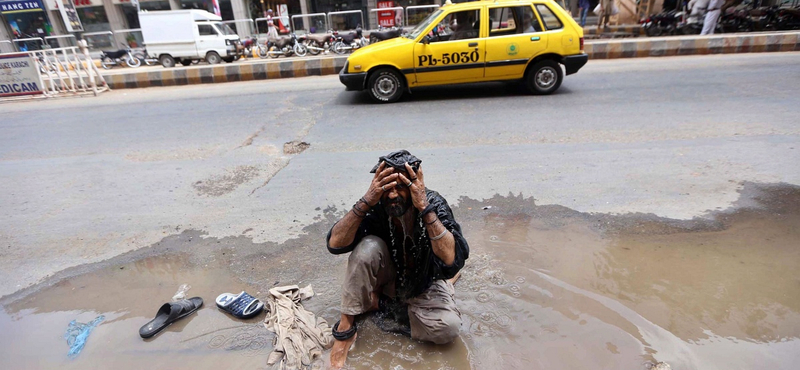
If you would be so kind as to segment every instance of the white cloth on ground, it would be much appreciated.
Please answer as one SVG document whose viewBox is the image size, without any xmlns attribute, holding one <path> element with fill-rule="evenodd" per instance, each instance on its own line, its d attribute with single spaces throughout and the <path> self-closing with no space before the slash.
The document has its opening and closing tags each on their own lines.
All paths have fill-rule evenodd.
<svg viewBox="0 0 800 370">
<path fill-rule="evenodd" d="M 271 288 L 265 303 L 267 314 L 264 324 L 267 329 L 275 333 L 274 348 L 267 361 L 267 365 L 272 365 L 280 361 L 282 369 L 298 369 L 302 366 L 309 366 L 316 358 L 321 357 L 323 350 L 328 349 L 333 345 L 334 340 L 331 329 L 326 320 L 305 309 L 301 302 L 313 296 L 314 293 L 310 285 L 301 289 L 296 285 Z"/>
</svg>

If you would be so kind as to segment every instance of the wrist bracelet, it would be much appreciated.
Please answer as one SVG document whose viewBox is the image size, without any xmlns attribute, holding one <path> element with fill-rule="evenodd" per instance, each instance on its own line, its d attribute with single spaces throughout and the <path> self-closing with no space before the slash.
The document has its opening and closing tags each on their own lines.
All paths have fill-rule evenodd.
<svg viewBox="0 0 800 370">
<path fill-rule="evenodd" d="M 430 212 L 435 211 L 436 207 L 433 203 L 429 203 L 429 205 L 424 208 L 422 212 L 420 212 L 419 218 L 424 217 L 424 215 Z"/>
<path fill-rule="evenodd" d="M 357 209 L 354 204 L 354 206 L 351 210 L 356 216 L 360 218 L 364 218 L 366 215 L 366 213 Z M 357 213 L 359 212 L 363 213 L 361 214 Z"/>
<path fill-rule="evenodd" d="M 427 221 L 425 224 L 427 226 L 429 226 L 434 224 L 438 221 L 439 221 L 438 217 L 437 216 L 434 220 L 428 223 Z"/>
<path fill-rule="evenodd" d="M 358 203 L 359 201 L 362 202 L 370 208 L 373 207 L 363 198 L 365 197 L 361 197 L 357 202 Z"/>
<path fill-rule="evenodd" d="M 442 233 L 438 235 L 431 238 L 430 239 L 431 241 L 435 241 L 440 239 L 444 237 L 448 231 L 446 228 Z"/>
</svg>

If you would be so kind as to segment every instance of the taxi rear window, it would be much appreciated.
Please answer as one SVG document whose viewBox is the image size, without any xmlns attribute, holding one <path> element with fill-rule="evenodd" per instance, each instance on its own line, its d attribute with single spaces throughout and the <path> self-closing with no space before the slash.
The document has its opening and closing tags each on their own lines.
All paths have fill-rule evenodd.
<svg viewBox="0 0 800 370">
<path fill-rule="evenodd" d="M 536 4 L 536 8 L 539 13 L 544 24 L 545 30 L 555 30 L 563 28 L 563 24 L 555 14 L 550 8 L 543 4 Z"/>
</svg>

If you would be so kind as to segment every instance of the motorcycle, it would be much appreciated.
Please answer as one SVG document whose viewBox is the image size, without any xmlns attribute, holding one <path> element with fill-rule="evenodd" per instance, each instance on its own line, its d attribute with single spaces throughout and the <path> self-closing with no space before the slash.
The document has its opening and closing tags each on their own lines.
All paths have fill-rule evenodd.
<svg viewBox="0 0 800 370">
<path fill-rule="evenodd" d="M 280 36 L 276 39 L 268 40 L 267 45 L 267 55 L 273 58 L 277 58 L 282 55 L 289 57 L 295 54 L 301 57 L 305 56 L 309 49 L 302 43 L 298 42 L 296 34 L 292 33 L 287 36 Z"/>
<path fill-rule="evenodd" d="M 157 58 L 153 58 L 148 55 L 146 48 L 139 52 L 133 53 L 133 56 L 137 59 L 142 63 L 148 66 L 151 66 L 160 64 L 159 60 Z"/>
<path fill-rule="evenodd" d="M 262 58 L 265 58 L 267 55 L 267 49 L 265 44 L 259 44 L 256 36 L 250 36 L 245 39 L 242 43 L 244 57 L 252 56 L 254 52 Z"/>
<path fill-rule="evenodd" d="M 333 46 L 333 51 L 338 54 L 344 54 L 365 46 L 369 43 L 363 35 L 362 29 L 359 25 L 354 32 L 353 30 L 348 34 L 342 35 L 338 34 L 338 31 L 334 31 L 334 36 L 336 37 L 336 41 Z"/>
<path fill-rule="evenodd" d="M 677 31 L 677 27 L 681 22 L 681 20 L 684 14 L 685 13 L 673 10 L 652 15 L 640 21 L 641 26 L 643 27 L 647 36 L 654 37 L 665 35 L 674 35 Z"/>
<path fill-rule="evenodd" d="M 800 8 L 783 8 L 777 11 L 776 18 L 776 28 L 779 30 L 793 30 L 800 29 Z"/>
<path fill-rule="evenodd" d="M 336 38 L 333 36 L 333 32 L 329 31 L 328 33 L 322 34 L 306 34 L 302 42 L 307 48 L 309 53 L 313 55 L 317 55 L 322 52 L 332 51 L 332 45 L 336 42 Z"/>
<path fill-rule="evenodd" d="M 377 31 L 370 32 L 369 39 L 369 43 L 371 44 L 383 41 L 401 36 L 403 32 L 402 28 L 395 27 L 387 28 L 380 27 Z"/>
<path fill-rule="evenodd" d="M 139 67 L 141 64 L 141 60 L 133 56 L 131 50 L 128 48 L 124 49 L 120 49 L 115 51 L 102 51 L 100 56 L 101 64 L 104 69 L 109 69 L 116 65 L 122 65 L 123 61 L 128 67 L 135 68 Z"/>
</svg>

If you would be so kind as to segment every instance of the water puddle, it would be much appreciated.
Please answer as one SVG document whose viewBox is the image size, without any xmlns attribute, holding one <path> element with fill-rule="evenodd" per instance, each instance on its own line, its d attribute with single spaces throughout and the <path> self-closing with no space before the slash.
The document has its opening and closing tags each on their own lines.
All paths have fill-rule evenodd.
<svg viewBox="0 0 800 370">
<path fill-rule="evenodd" d="M 800 188 L 785 186 L 759 186 L 748 184 L 737 209 L 715 213 L 712 218 L 683 221 L 661 219 L 651 215 L 588 215 L 558 206 L 536 206 L 531 198 L 508 196 L 479 201 L 462 199 L 455 210 L 473 250 L 462 278 L 457 284 L 457 300 L 464 319 L 460 339 L 447 346 L 422 344 L 399 335 L 381 332 L 367 319 L 360 328 L 358 342 L 348 361 L 353 369 L 645 369 L 648 362 L 667 361 L 675 369 L 794 369 L 800 361 L 800 206 Z M 311 284 L 317 295 L 304 305 L 332 323 L 338 318 L 339 294 L 346 258 L 328 255 L 322 239 L 339 211 L 328 208 L 316 224 L 305 227 L 305 236 L 280 244 L 255 244 L 246 236 L 218 239 L 204 237 L 201 231 L 184 231 L 147 248 L 95 265 L 69 269 L 39 286 L 2 298 L 0 316 L 0 367 L 4 369 L 53 368 L 231 368 L 235 367 L 266 368 L 266 357 L 272 349 L 272 337 L 259 320 L 237 321 L 218 310 L 212 301 L 219 293 L 245 290 L 260 297 L 274 285 Z M 192 286 L 187 295 L 204 298 L 205 307 L 149 341 L 140 339 L 137 331 L 184 282 Z M 70 321 L 89 322 L 101 313 L 107 319 L 93 331 L 83 352 L 75 359 L 68 359 L 64 333 Z"/>
</svg>

